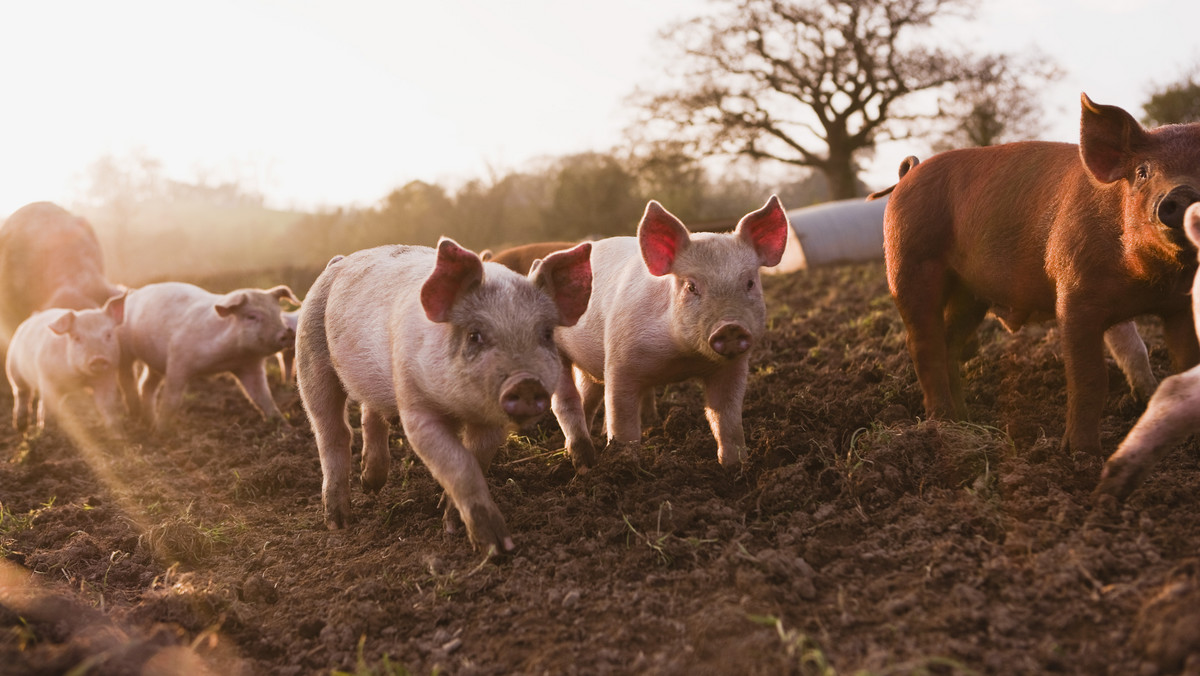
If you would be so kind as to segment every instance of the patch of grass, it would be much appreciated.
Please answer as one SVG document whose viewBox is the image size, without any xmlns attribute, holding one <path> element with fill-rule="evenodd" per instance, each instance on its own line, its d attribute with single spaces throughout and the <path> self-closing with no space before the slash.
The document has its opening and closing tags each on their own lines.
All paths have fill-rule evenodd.
<svg viewBox="0 0 1200 676">
<path fill-rule="evenodd" d="M 191 514 L 190 507 L 183 514 L 168 519 L 152 526 L 139 536 L 139 545 L 146 547 L 156 555 L 165 560 L 181 561 L 187 563 L 195 563 L 206 559 L 232 543 L 234 535 L 246 529 L 244 524 L 223 522 L 212 525 L 206 525 Z"/>
<path fill-rule="evenodd" d="M 11 548 L 17 534 L 32 528 L 34 521 L 38 515 L 52 508 L 57 498 L 53 496 L 39 507 L 22 514 L 13 512 L 5 507 L 4 503 L 0 501 L 0 558 L 6 558 L 14 552 Z"/>
<path fill-rule="evenodd" d="M 331 676 L 412 676 L 412 672 L 404 665 L 393 662 L 386 652 L 378 662 L 370 665 L 364 657 L 364 649 L 367 635 L 363 634 L 358 641 L 356 653 L 356 665 L 354 671 L 346 671 L 335 669 L 331 671 Z M 430 672 L 434 676 L 440 674 L 440 670 L 436 667 Z"/>
</svg>

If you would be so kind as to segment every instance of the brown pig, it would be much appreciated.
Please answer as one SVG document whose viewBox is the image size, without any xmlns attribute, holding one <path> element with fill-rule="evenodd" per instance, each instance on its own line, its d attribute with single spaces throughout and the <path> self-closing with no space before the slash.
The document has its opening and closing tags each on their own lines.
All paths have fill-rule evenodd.
<svg viewBox="0 0 1200 676">
<path fill-rule="evenodd" d="M 908 331 L 907 341 L 924 395 L 926 414 L 932 417 L 963 419 L 967 415 L 959 368 L 965 346 L 989 308 L 1015 326 L 1043 315 L 1058 320 L 1067 375 L 1067 422 L 1062 446 L 1081 452 L 1101 454 L 1100 421 L 1107 390 L 1107 374 L 1103 361 L 1105 331 L 1142 314 L 1160 315 L 1176 369 L 1194 366 L 1200 358 L 1187 289 L 1196 268 L 1196 254 L 1182 230 L 1184 211 L 1200 198 L 1200 124 L 1175 125 L 1146 130 L 1121 108 L 1096 104 L 1083 95 L 1080 144 L 1025 142 L 944 152 L 910 169 L 895 187 L 884 216 L 885 254 L 889 287 Z"/>
<path fill-rule="evenodd" d="M 350 465 L 352 433 L 345 416 L 349 400 L 361 404 L 363 438 L 362 487 L 373 492 L 385 484 L 391 459 L 388 446 L 389 418 L 398 413 L 406 438 L 448 496 L 445 525 L 454 531 L 456 510 L 474 545 L 508 551 L 515 546 L 483 477 L 509 426 L 526 422 L 547 411 L 562 366 L 554 338 L 555 327 L 573 325 L 586 308 L 591 291 L 590 243 L 549 255 L 527 277 L 481 258 L 444 237 L 436 247 L 386 246 L 361 251 L 330 263 L 307 294 L 297 337 L 297 383 L 317 441 L 323 473 L 322 493 L 326 525 L 332 529 L 346 526 L 350 518 Z"/>
<path fill-rule="evenodd" d="M 49 202 L 37 202 L 25 206 L 13 213 L 0 228 L 0 354 L 19 324 L 35 311 L 53 308 L 63 308 L 77 310 L 101 307 L 108 299 L 121 293 L 121 289 L 107 282 L 104 276 L 101 248 L 94 232 L 88 222 Z"/>
<path fill-rule="evenodd" d="M 133 413 L 147 415 L 157 431 L 167 429 L 181 406 L 188 382 L 195 377 L 231 372 L 248 398 L 266 418 L 282 419 L 282 415 L 272 397 L 266 378 L 265 360 L 280 350 L 294 343 L 294 332 L 281 318 L 280 300 L 285 299 L 300 304 L 288 286 L 278 286 L 268 290 L 241 289 L 222 295 L 211 293 L 194 285 L 178 282 L 165 282 L 145 286 L 130 292 L 126 304 L 126 319 L 120 330 L 122 357 L 119 374 L 126 401 Z M 147 366 L 140 382 L 135 385 L 134 366 L 137 361 Z"/>
<path fill-rule="evenodd" d="M 603 399 L 608 442 L 624 444 L 641 442 L 642 403 L 646 392 L 657 386 L 699 377 L 704 385 L 707 417 L 717 443 L 718 460 L 725 467 L 738 466 L 747 454 L 741 412 L 752 347 L 765 333 L 765 308 L 760 281 L 760 267 L 777 265 L 782 257 L 790 225 L 778 198 L 773 195 L 764 207 L 743 217 L 733 233 L 690 233 L 684 224 L 655 201 L 649 202 L 635 237 L 614 237 L 593 242 L 594 294 L 587 310 L 575 326 L 557 331 L 559 346 L 568 361 L 555 394 L 554 410 L 567 440 L 567 448 L 577 469 L 584 470 L 595 462 L 595 450 L 589 433 L 590 423 Z"/>
<path fill-rule="evenodd" d="M 54 309 L 36 312 L 18 326 L 10 343 L 5 362 L 6 373 L 14 395 L 13 426 L 21 433 L 28 429 L 31 415 L 36 413 L 36 425 L 39 430 L 45 427 L 47 408 L 56 416 L 62 415 L 65 397 L 90 389 L 97 409 L 111 431 L 118 430 L 121 407 L 116 368 L 121 354 L 116 330 L 123 321 L 125 295 L 110 298 L 101 309 L 80 310 Z"/>
<path fill-rule="evenodd" d="M 576 246 L 577 242 L 538 242 L 512 247 L 490 255 L 486 260 L 503 265 L 523 275 L 528 273 L 535 260 L 541 259 L 556 251 L 569 249 Z"/>
<path fill-rule="evenodd" d="M 1139 485 L 1158 461 L 1172 448 L 1200 429 L 1200 418 L 1196 415 L 1200 407 L 1200 366 L 1194 366 L 1190 370 L 1165 378 L 1153 396 L 1146 410 L 1116 451 L 1106 462 L 1095 497 L 1110 495 L 1123 500 Z M 1183 230 L 1194 245 L 1200 246 L 1200 202 L 1190 205 L 1185 214 Z M 1192 292 L 1193 316 L 1200 319 L 1200 275 L 1193 280 Z M 1196 322 L 1195 331 L 1200 336 L 1200 322 Z"/>
</svg>

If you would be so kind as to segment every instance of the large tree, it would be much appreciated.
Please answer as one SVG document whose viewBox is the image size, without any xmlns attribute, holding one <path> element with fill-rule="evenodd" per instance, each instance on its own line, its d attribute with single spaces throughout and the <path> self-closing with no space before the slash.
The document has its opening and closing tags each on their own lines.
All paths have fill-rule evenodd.
<svg viewBox="0 0 1200 676">
<path fill-rule="evenodd" d="M 1164 86 L 1152 95 L 1143 107 L 1145 113 L 1143 123 L 1154 126 L 1195 122 L 1200 121 L 1200 65 L 1197 65 L 1192 71 L 1179 81 Z"/>
<path fill-rule="evenodd" d="M 935 35 L 921 42 L 919 37 L 938 17 L 971 8 L 967 0 L 723 0 L 719 11 L 678 24 L 663 34 L 675 52 L 673 60 L 681 86 L 671 91 L 638 95 L 649 125 L 669 123 L 669 134 L 690 139 L 700 153 L 727 153 L 783 162 L 820 171 L 828 178 L 832 198 L 848 198 L 858 195 L 856 156 L 883 140 L 909 134 L 896 102 L 917 92 L 942 92 L 947 85 L 984 78 L 1006 60 L 1002 55 L 977 56 L 940 47 Z"/>
<path fill-rule="evenodd" d="M 1036 52 L 1020 58 L 993 60 L 990 68 L 975 78 L 948 86 L 950 95 L 943 98 L 939 106 L 938 122 L 946 127 L 941 139 L 934 143 L 934 150 L 939 151 L 958 147 L 987 146 L 1014 141 L 1034 139 L 1044 131 L 1045 123 L 1038 91 L 1062 75 L 1057 65 L 1046 55 Z"/>
</svg>

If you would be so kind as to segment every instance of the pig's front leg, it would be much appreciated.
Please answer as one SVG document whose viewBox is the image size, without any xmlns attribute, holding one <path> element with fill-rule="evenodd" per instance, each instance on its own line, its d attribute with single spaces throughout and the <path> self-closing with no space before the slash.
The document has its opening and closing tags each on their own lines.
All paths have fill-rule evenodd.
<svg viewBox="0 0 1200 676">
<path fill-rule="evenodd" d="M 488 471 L 493 458 L 506 437 L 507 433 L 504 428 L 491 425 L 468 425 L 464 428 L 462 439 L 465 448 L 475 456 L 480 466 L 481 471 L 485 476 Z M 444 508 L 443 521 L 446 532 L 455 534 L 462 522 L 453 501 L 448 499 L 443 494 Z"/>
<path fill-rule="evenodd" d="M 106 378 L 93 385 L 94 398 L 97 408 L 109 431 L 116 434 L 120 433 L 122 397 L 115 373 L 110 378 Z"/>
<path fill-rule="evenodd" d="M 631 371 L 620 367 L 610 358 L 606 367 L 604 393 L 606 429 L 609 441 L 625 444 L 640 442 L 642 434 L 640 412 L 642 392 L 640 383 L 628 375 Z"/>
<path fill-rule="evenodd" d="M 552 400 L 552 410 L 562 429 L 566 440 L 566 449 L 577 472 L 583 474 L 596 462 L 596 452 L 591 437 L 583 402 L 574 378 L 572 366 L 564 362 Z"/>
<path fill-rule="evenodd" d="M 1183 373 L 1166 378 L 1154 393 L 1145 412 L 1125 438 L 1116 452 L 1107 460 L 1095 493 L 1096 497 L 1107 494 L 1122 500 L 1130 494 L 1167 452 L 1200 428 L 1200 366 Z"/>
<path fill-rule="evenodd" d="M 135 368 L 135 362 L 131 360 L 119 363 L 117 375 L 119 385 L 130 417 L 136 420 L 141 418 L 143 411 L 142 403 L 138 392 Z"/>
<path fill-rule="evenodd" d="M 515 546 L 499 510 L 492 499 L 478 460 L 474 454 L 464 446 L 454 430 L 449 427 L 446 420 L 436 414 L 416 409 L 404 409 L 399 412 L 406 436 L 413 449 L 448 495 L 465 523 L 470 539 L 475 546 L 496 547 L 498 551 L 512 551 Z"/>
<path fill-rule="evenodd" d="M 1104 363 L 1104 328 L 1081 312 L 1070 313 L 1062 309 L 1071 306 L 1063 298 L 1060 291 L 1058 319 L 1062 338 L 1063 354 L 1066 373 L 1068 406 L 1066 428 L 1062 441 L 1063 450 L 1101 456 L 1100 425 L 1108 388 L 1107 372 Z"/>
<path fill-rule="evenodd" d="M 281 420 L 283 417 L 271 394 L 267 379 L 265 367 L 265 360 L 258 360 L 252 365 L 244 367 L 233 372 L 246 396 L 256 407 L 265 418 Z"/>
<path fill-rule="evenodd" d="M 747 355 L 725 365 L 703 380 L 706 405 L 706 415 L 718 446 L 718 460 L 723 467 L 730 468 L 739 466 L 746 457 L 747 452 L 742 417 L 742 407 L 748 374 L 749 360 Z"/>
</svg>

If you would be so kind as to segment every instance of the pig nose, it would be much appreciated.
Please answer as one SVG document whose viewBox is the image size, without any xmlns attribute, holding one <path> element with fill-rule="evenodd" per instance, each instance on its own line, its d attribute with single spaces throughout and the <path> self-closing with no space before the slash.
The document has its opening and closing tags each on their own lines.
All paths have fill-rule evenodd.
<svg viewBox="0 0 1200 676">
<path fill-rule="evenodd" d="M 544 413 L 550 407 L 550 396 L 540 382 L 536 378 L 529 377 L 521 379 L 505 388 L 501 395 L 501 405 L 507 415 L 516 422 L 522 423 Z"/>
<path fill-rule="evenodd" d="M 1196 202 L 1200 202 L 1200 192 L 1190 186 L 1182 185 L 1174 188 L 1159 201 L 1156 210 L 1157 217 L 1166 227 L 1177 228 L 1182 227 L 1185 212 L 1190 205 Z"/>
<path fill-rule="evenodd" d="M 107 370 L 111 367 L 111 362 L 106 358 L 97 356 L 90 359 L 88 365 L 89 371 L 95 374 L 101 373 Z"/>
<path fill-rule="evenodd" d="M 708 341 L 710 346 L 717 354 L 729 358 L 734 358 L 749 350 L 753 342 L 751 334 L 742 325 L 735 323 L 726 323 L 715 330 L 710 336 Z"/>
</svg>

